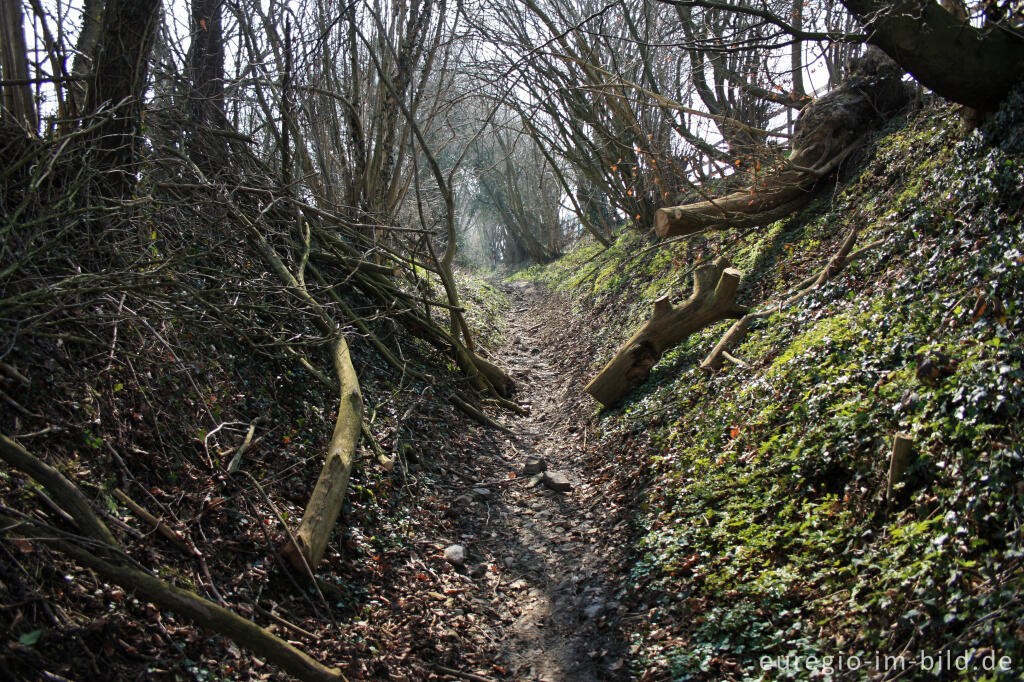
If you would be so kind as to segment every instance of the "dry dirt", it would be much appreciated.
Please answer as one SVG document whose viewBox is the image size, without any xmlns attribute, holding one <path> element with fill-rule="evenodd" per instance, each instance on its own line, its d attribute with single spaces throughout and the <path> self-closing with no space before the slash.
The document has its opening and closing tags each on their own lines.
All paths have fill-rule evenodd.
<svg viewBox="0 0 1024 682">
<path fill-rule="evenodd" d="M 536 284 L 518 283 L 505 287 L 511 303 L 507 346 L 499 358 L 517 382 L 517 396 L 531 414 L 507 421 L 514 435 L 499 443 L 496 452 L 483 452 L 478 463 L 488 482 L 474 480 L 452 500 L 460 531 L 458 542 L 467 548 L 469 571 L 480 564 L 471 594 L 487 600 L 496 615 L 481 625 L 496 645 L 501 667 L 516 680 L 587 680 L 626 679 L 622 625 L 627 609 L 623 602 L 621 567 L 626 557 L 625 518 L 609 489 L 610 478 L 597 454 L 588 452 L 588 424 L 594 403 L 582 393 L 583 380 L 579 368 L 586 368 L 589 358 L 573 357 L 589 353 L 587 334 L 562 300 Z M 542 458 L 549 472 L 562 472 L 572 487 L 566 492 L 557 491 L 522 471 L 528 458 Z"/>
</svg>

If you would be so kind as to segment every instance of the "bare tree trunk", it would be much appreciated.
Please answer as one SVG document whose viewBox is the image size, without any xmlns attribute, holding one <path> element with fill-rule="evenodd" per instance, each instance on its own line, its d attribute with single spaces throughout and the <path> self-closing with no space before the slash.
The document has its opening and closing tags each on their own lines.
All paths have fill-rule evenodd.
<svg viewBox="0 0 1024 682">
<path fill-rule="evenodd" d="M 189 156 L 205 172 L 215 171 L 221 164 L 227 151 L 224 137 L 209 134 L 206 129 L 218 129 L 224 127 L 224 40 L 222 22 L 221 0 L 191 0 L 191 44 L 186 59 L 186 73 L 189 83 L 188 110 L 193 128 L 189 141 Z"/>
<path fill-rule="evenodd" d="M 792 92 L 794 100 L 801 100 L 806 96 L 803 79 L 803 41 L 795 37 L 791 46 Z M 795 29 L 802 30 L 803 26 L 803 12 L 804 0 L 793 0 L 792 11 L 792 22 Z"/>
<path fill-rule="evenodd" d="M 160 0 L 137 0 L 130 2 L 113 2 L 104 13 L 101 35 L 94 51 L 94 65 L 92 82 L 86 97 L 86 113 L 93 113 L 104 107 L 112 109 L 112 114 L 96 131 L 94 138 L 102 164 L 109 169 L 125 167 L 133 158 L 135 137 L 141 122 L 141 101 L 147 79 L 149 54 L 153 42 Z"/>
<path fill-rule="evenodd" d="M 1024 40 L 1016 33 L 994 25 L 979 29 L 962 22 L 935 2 L 918 2 L 914 0 L 843 0 L 843 4 L 870 30 L 870 42 L 879 47 L 924 85 L 950 100 L 984 111 L 993 111 L 1024 73 Z"/>
<path fill-rule="evenodd" d="M 15 84 L 2 86 L 2 105 L 15 119 L 21 125 L 34 132 L 38 132 L 38 119 L 28 78 L 27 50 L 23 30 L 23 19 L 20 0 L 0 0 L 0 70 L 3 80 L 19 82 Z"/>
</svg>

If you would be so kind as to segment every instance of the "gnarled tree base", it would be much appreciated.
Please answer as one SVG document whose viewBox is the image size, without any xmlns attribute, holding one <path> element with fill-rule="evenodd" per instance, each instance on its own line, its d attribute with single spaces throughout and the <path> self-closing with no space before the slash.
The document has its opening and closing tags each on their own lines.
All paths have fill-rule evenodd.
<svg viewBox="0 0 1024 682">
<path fill-rule="evenodd" d="M 913 88 L 902 82 L 902 70 L 879 50 L 871 48 L 860 61 L 852 77 L 839 87 L 803 108 L 797 122 L 792 152 L 776 172 L 740 191 L 715 199 L 679 206 L 661 208 L 655 214 L 655 230 L 659 237 L 683 236 L 707 229 L 743 229 L 773 222 L 800 209 L 814 197 L 822 179 L 831 174 L 859 143 L 866 131 L 878 128 L 911 101 Z"/>
</svg>

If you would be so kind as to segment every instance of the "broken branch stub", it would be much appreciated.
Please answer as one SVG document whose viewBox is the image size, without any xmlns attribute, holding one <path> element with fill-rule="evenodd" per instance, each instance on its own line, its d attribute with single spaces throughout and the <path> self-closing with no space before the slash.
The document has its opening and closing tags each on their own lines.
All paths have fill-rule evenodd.
<svg viewBox="0 0 1024 682">
<path fill-rule="evenodd" d="M 732 325 L 723 337 L 701 364 L 700 369 L 705 372 L 712 372 L 720 368 L 728 353 L 737 347 L 746 335 L 751 324 L 755 321 L 769 316 L 770 312 L 748 313 Z"/>
<path fill-rule="evenodd" d="M 655 302 L 652 316 L 619 350 L 596 377 L 584 389 L 606 408 L 614 406 L 633 389 L 646 380 L 652 368 L 665 352 L 683 341 L 689 336 L 720 320 L 738 318 L 747 313 L 747 308 L 735 303 L 735 295 L 742 273 L 729 267 L 724 257 L 699 268 L 694 275 L 694 290 L 691 296 L 676 308 L 672 306 L 666 296 Z"/>
</svg>

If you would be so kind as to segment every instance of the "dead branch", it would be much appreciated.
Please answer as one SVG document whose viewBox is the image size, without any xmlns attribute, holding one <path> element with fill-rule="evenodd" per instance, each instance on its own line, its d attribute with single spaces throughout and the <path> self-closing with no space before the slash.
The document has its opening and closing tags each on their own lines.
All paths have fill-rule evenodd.
<svg viewBox="0 0 1024 682">
<path fill-rule="evenodd" d="M 386 456 L 380 444 L 372 433 L 367 423 L 364 420 L 361 425 L 361 430 L 362 436 L 366 439 L 374 453 L 379 464 L 387 471 L 392 471 L 395 466 L 395 460 Z"/>
<path fill-rule="evenodd" d="M 692 295 L 678 307 L 672 307 L 667 296 L 656 300 L 651 319 L 635 333 L 587 386 L 585 390 L 606 407 L 612 407 L 634 388 L 645 381 L 653 366 L 667 350 L 677 345 L 692 334 L 720 320 L 742 316 L 747 310 L 735 302 L 735 295 L 741 276 L 739 271 L 728 267 L 723 256 L 697 269 L 694 274 L 694 287 Z"/>
<path fill-rule="evenodd" d="M 880 240 L 874 241 L 856 251 L 851 252 L 860 228 L 856 226 L 851 229 L 838 249 L 822 270 L 806 278 L 798 285 L 796 293 L 788 297 L 778 306 L 746 315 L 731 326 L 727 332 L 700 365 L 700 369 L 709 373 L 720 369 L 723 360 L 728 360 L 741 366 L 746 364 L 729 355 L 729 351 L 737 347 L 749 331 L 751 326 L 755 321 L 766 318 L 775 312 L 792 305 L 823 285 L 838 274 L 850 263 L 862 257 L 884 242 Z"/>
<path fill-rule="evenodd" d="M 701 370 L 708 372 L 719 369 L 728 352 L 737 347 L 747 333 L 751 324 L 755 321 L 769 316 L 771 312 L 758 312 L 746 315 L 733 324 L 707 357 L 700 365 Z"/>
<path fill-rule="evenodd" d="M 357 376 L 350 357 L 348 347 L 340 334 L 334 344 L 333 360 L 340 393 L 336 422 L 324 464 L 293 540 L 286 545 L 284 552 L 296 570 L 303 571 L 318 564 L 323 555 L 340 513 L 359 440 L 361 431 L 363 405 Z"/>
<path fill-rule="evenodd" d="M 166 539 L 187 555 L 192 556 L 198 555 L 198 551 L 192 546 L 176 531 L 126 495 L 121 489 L 115 488 L 112 494 L 117 499 L 128 507 L 138 517 L 152 526 Z"/>
<path fill-rule="evenodd" d="M 469 416 L 483 425 L 488 427 L 493 428 L 508 434 L 512 434 L 512 431 L 503 425 L 493 420 L 480 410 L 468 403 L 456 394 L 451 394 L 448 399 L 459 409 Z"/>
<path fill-rule="evenodd" d="M 252 441 L 255 431 L 257 425 L 261 418 L 257 416 L 250 424 L 246 436 L 230 462 L 227 468 L 228 473 L 233 473 L 240 467 L 241 460 Z"/>
<path fill-rule="evenodd" d="M 93 570 L 104 579 L 127 589 L 140 598 L 183 615 L 201 625 L 224 635 L 250 651 L 257 652 L 299 679 L 315 681 L 344 679 L 340 672 L 323 666 L 304 653 L 245 619 L 191 592 L 168 584 L 138 569 L 109 561 L 100 554 L 119 555 L 118 545 L 106 525 L 95 515 L 81 490 L 67 479 L 5 436 L 0 435 L 0 457 L 11 466 L 27 474 L 50 492 L 69 513 L 87 536 L 99 542 L 101 547 L 83 548 L 47 526 L 28 524 L 9 517 L 0 517 L 3 533 L 36 540 L 44 540 L 82 565 Z"/>
<path fill-rule="evenodd" d="M 124 588 L 143 601 L 153 603 L 230 639 L 247 650 L 265 658 L 300 680 L 315 682 L 337 681 L 345 679 L 338 669 L 323 666 L 308 655 L 248 620 L 215 603 L 186 590 L 166 583 L 138 569 L 113 563 L 99 557 L 93 548 L 85 549 L 43 527 L 21 523 L 11 518 L 0 516 L 5 533 L 46 543 L 97 574 L 104 580 Z"/>
<path fill-rule="evenodd" d="M 118 547 L 117 540 L 93 510 L 91 504 L 78 487 L 66 478 L 58 471 L 40 460 L 5 435 L 0 434 L 0 458 L 10 466 L 26 473 L 44 487 L 50 494 L 51 498 L 73 517 L 82 534 L 113 547 Z"/>
</svg>

